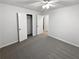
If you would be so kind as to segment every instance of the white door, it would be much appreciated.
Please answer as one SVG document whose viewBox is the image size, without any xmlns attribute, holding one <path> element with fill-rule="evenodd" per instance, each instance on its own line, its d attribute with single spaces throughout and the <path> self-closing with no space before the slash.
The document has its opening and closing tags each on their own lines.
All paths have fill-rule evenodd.
<svg viewBox="0 0 79 59">
<path fill-rule="evenodd" d="M 27 18 L 26 14 L 22 13 L 18 13 L 18 17 L 19 27 L 19 41 L 23 41 L 23 40 L 27 39 Z"/>
<path fill-rule="evenodd" d="M 37 34 L 39 34 L 43 33 L 43 16 L 39 15 L 37 15 Z"/>
<path fill-rule="evenodd" d="M 44 18 L 44 31 L 48 32 L 48 27 L 49 19 L 49 15 L 45 15 Z"/>
<path fill-rule="evenodd" d="M 37 34 L 37 23 L 36 19 L 37 21 L 37 16 L 35 15 L 33 15 L 32 20 L 32 28 L 33 36 L 36 36 Z"/>
</svg>

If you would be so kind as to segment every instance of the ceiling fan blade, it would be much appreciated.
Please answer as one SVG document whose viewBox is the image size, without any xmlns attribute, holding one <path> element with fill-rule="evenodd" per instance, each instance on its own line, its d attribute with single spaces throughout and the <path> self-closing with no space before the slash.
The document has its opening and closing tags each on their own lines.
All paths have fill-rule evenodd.
<svg viewBox="0 0 79 59">
<path fill-rule="evenodd" d="M 57 6 L 54 4 L 49 4 L 49 6 L 53 7 Z"/>
<path fill-rule="evenodd" d="M 25 5 L 31 4 L 37 2 L 41 2 L 43 0 L 31 0 L 33 1 L 28 0 L 26 1 L 22 1 L 16 2 L 22 4 L 27 4 Z"/>
<path fill-rule="evenodd" d="M 61 0 L 59 1 L 64 1 L 71 2 L 78 1 L 76 0 Z"/>
<path fill-rule="evenodd" d="M 36 2 L 28 5 L 31 6 L 33 6 L 36 7 L 44 5 L 40 2 Z"/>
<path fill-rule="evenodd" d="M 76 2 L 78 0 L 51 0 L 47 3 L 53 3 L 62 1 L 65 2 Z"/>
<path fill-rule="evenodd" d="M 60 1 L 58 0 L 52 0 L 47 3 L 51 4 L 49 3 L 55 3 Z"/>
</svg>

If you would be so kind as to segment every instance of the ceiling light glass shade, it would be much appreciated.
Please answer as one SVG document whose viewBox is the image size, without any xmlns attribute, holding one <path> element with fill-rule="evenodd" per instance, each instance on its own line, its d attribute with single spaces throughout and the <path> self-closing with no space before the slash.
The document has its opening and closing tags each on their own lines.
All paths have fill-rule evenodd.
<svg viewBox="0 0 79 59">
<path fill-rule="evenodd" d="M 49 4 L 46 4 L 46 8 L 49 9 L 50 5 L 49 7 Z"/>
<path fill-rule="evenodd" d="M 44 5 L 41 7 L 44 9 L 47 7 Z"/>
<path fill-rule="evenodd" d="M 47 5 L 43 5 L 42 8 L 45 9 L 45 8 L 48 9 L 51 7 L 55 7 L 57 5 L 49 4 L 45 4 Z"/>
</svg>

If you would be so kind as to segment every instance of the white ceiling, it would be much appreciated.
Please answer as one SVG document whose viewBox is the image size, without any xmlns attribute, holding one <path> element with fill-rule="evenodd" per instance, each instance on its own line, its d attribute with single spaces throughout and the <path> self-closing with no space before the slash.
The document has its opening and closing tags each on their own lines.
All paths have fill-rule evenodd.
<svg viewBox="0 0 79 59">
<path fill-rule="evenodd" d="M 41 5 L 40 7 L 40 1 L 42 0 L 0 0 L 0 3 L 4 3 L 17 6 L 26 8 L 38 11 L 42 12 L 40 11 L 45 11 L 45 9 L 42 9 Z M 54 8 L 49 8 L 52 9 L 63 7 L 69 6 L 77 4 L 79 4 L 79 0 L 63 0 L 59 2 L 57 2 L 58 5 Z M 39 3 L 34 3 L 37 2 Z M 33 3 L 33 4 L 32 5 L 32 3 Z"/>
</svg>

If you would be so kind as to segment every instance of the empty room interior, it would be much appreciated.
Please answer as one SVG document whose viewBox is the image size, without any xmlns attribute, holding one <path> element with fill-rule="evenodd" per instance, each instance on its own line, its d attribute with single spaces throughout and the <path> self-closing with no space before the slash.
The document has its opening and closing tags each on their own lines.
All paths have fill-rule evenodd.
<svg viewBox="0 0 79 59">
<path fill-rule="evenodd" d="M 0 0 L 0 59 L 79 59 L 79 0 Z"/>
</svg>

